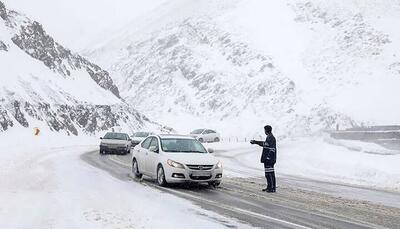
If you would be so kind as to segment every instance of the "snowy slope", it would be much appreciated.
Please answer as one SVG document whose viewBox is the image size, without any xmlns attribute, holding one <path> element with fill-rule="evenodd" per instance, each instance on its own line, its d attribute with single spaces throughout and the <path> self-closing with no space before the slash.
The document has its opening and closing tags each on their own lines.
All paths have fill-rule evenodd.
<svg viewBox="0 0 400 229">
<path fill-rule="evenodd" d="M 338 123 L 343 127 L 365 123 L 396 123 L 400 114 L 397 86 L 400 82 L 398 54 L 400 56 L 399 31 L 395 28 L 400 19 L 399 2 L 387 1 L 383 4 L 373 1 L 354 0 L 350 1 L 282 1 L 276 2 L 256 0 L 246 1 L 194 1 L 174 1 L 160 7 L 116 34 L 111 41 L 87 54 L 110 71 L 121 92 L 121 96 L 149 116 L 185 131 L 200 126 L 219 128 L 224 134 L 249 135 L 266 122 L 278 127 L 279 134 L 302 134 L 333 127 Z"/>
<path fill-rule="evenodd" d="M 20 126 L 33 128 L 37 126 L 76 135 L 82 131 L 88 133 L 109 129 L 115 126 L 124 126 L 128 131 L 141 128 L 148 124 L 154 128 L 158 128 L 157 126 L 120 99 L 119 91 L 108 73 L 95 64 L 65 48 L 46 33 L 40 23 L 33 21 L 19 13 L 6 9 L 4 4 L 0 1 L 0 131 L 4 131 L 12 127 Z"/>
</svg>

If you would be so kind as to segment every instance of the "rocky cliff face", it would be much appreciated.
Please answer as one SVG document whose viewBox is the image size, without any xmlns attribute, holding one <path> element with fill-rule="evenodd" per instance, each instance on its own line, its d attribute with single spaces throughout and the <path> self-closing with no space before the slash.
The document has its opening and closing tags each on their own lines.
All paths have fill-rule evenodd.
<svg viewBox="0 0 400 229">
<path fill-rule="evenodd" d="M 30 124 L 29 120 L 35 120 L 43 122 L 53 131 L 63 132 L 69 135 L 78 135 L 79 133 L 92 134 L 97 132 L 109 130 L 115 127 L 122 128 L 128 130 L 137 130 L 149 127 L 149 124 L 162 131 L 168 132 L 172 130 L 167 127 L 163 127 L 154 122 L 152 122 L 134 109 L 126 105 L 121 104 L 111 105 L 52 105 L 47 103 L 37 104 L 32 104 L 28 102 L 15 101 L 9 103 L 0 105 L 0 131 L 4 131 L 17 125 L 25 127 L 35 127 Z"/>
<path fill-rule="evenodd" d="M 56 72 L 65 76 L 66 77 L 71 76 L 72 72 L 78 70 L 85 70 L 98 85 L 105 89 L 110 91 L 119 98 L 119 91 L 113 82 L 108 72 L 102 69 L 98 66 L 77 54 L 75 54 L 58 43 L 50 36 L 45 31 L 42 25 L 38 22 L 30 20 L 15 12 L 13 12 L 8 18 L 5 10 L 5 20 L 8 25 L 13 28 L 15 33 L 12 38 L 13 43 L 19 47 L 22 50 L 32 57 L 44 63 L 47 67 Z"/>
<path fill-rule="evenodd" d="M 88 60 L 64 47 L 47 34 L 40 22 L 33 21 L 19 13 L 7 10 L 2 2 L 0 2 L 0 109 L 0 132 L 16 127 L 32 128 L 38 125 L 42 127 L 46 126 L 52 131 L 62 132 L 68 135 L 91 134 L 116 128 L 130 132 L 139 129 L 148 129 L 164 131 L 171 130 L 153 122 L 121 100 L 118 89 L 111 78 L 108 72 Z"/>
</svg>

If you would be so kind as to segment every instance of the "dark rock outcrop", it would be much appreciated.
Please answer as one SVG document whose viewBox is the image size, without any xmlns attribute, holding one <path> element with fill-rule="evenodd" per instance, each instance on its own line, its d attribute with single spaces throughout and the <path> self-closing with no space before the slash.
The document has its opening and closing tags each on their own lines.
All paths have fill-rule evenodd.
<svg viewBox="0 0 400 229">
<path fill-rule="evenodd" d="M 51 36 L 47 34 L 42 25 L 38 22 L 25 17 L 14 11 L 7 12 L 5 5 L 0 0 L 0 18 L 6 22 L 6 26 L 10 27 L 14 33 L 11 41 L 17 46 L 32 57 L 42 62 L 50 69 L 67 77 L 71 75 L 73 71 L 81 70 L 86 71 L 95 82 L 101 87 L 110 91 L 120 99 L 119 91 L 117 87 L 114 83 L 108 72 L 104 70 L 97 65 L 79 55 L 72 52 L 55 41 Z M 7 46 L 3 45 L 0 40 L 0 50 L 7 50 Z"/>
<path fill-rule="evenodd" d="M 6 44 L 0 40 L 0 51 L 8 51 L 8 48 Z"/>
<path fill-rule="evenodd" d="M 35 21 L 30 24 L 20 26 L 19 34 L 15 34 L 12 38 L 13 43 L 23 50 L 32 57 L 42 62 L 49 68 L 67 77 L 70 76 L 72 71 L 79 70 L 85 70 L 97 84 L 103 88 L 110 91 L 118 97 L 120 97 L 118 88 L 116 86 L 113 82 L 108 72 L 77 54 L 73 54 L 70 50 L 65 48 L 55 41 L 52 37 L 47 34 L 40 23 Z"/>
<path fill-rule="evenodd" d="M 3 18 L 1 19 L 6 20 L 7 18 L 7 11 L 3 2 L 0 1 L 0 18 Z"/>
<path fill-rule="evenodd" d="M 134 109 L 124 104 L 114 105 L 93 105 L 89 104 L 85 105 L 52 105 L 45 103 L 35 105 L 25 102 L 13 101 L 12 103 L 4 106 L 0 106 L 0 132 L 14 126 L 14 119 L 23 127 L 30 127 L 27 117 L 45 122 L 49 126 L 52 131 L 63 132 L 67 134 L 78 135 L 80 131 L 89 134 L 95 134 L 96 132 L 108 130 L 112 128 L 127 125 L 133 130 L 142 128 L 149 123 L 157 126 L 159 130 L 170 132 L 172 129 L 153 123 Z"/>
</svg>

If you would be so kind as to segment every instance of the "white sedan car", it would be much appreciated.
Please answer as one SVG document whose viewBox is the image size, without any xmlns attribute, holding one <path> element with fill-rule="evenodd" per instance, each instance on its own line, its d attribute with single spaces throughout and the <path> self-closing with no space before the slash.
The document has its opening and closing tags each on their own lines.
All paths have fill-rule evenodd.
<svg viewBox="0 0 400 229">
<path fill-rule="evenodd" d="M 218 134 L 215 130 L 207 129 L 197 129 L 193 131 L 188 135 L 195 138 L 201 142 L 219 142 L 221 138 L 219 132 Z"/>
<path fill-rule="evenodd" d="M 152 135 L 145 139 L 142 143 L 131 149 L 132 151 L 132 172 L 135 177 L 139 178 L 144 175 L 155 178 L 160 186 L 165 186 L 169 183 L 182 183 L 186 182 L 207 183 L 213 186 L 217 186 L 221 183 L 223 170 L 221 162 L 211 154 L 212 150 L 206 150 L 202 144 L 197 140 L 189 136 L 167 135 Z"/>
</svg>

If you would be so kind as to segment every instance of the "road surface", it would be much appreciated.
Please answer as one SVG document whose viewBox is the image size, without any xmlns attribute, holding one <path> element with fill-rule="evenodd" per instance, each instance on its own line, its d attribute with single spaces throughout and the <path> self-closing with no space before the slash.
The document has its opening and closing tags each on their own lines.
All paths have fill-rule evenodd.
<svg viewBox="0 0 400 229">
<path fill-rule="evenodd" d="M 259 191 L 265 186 L 263 178 L 225 178 L 223 182 L 219 188 L 211 188 L 204 185 L 176 186 L 165 188 L 157 186 L 153 180 L 149 179 L 136 180 L 131 175 L 130 164 L 131 156 L 99 155 L 98 151 L 84 153 L 81 158 L 93 166 L 106 171 L 111 175 L 126 182 L 136 182 L 188 200 L 206 209 L 238 220 L 255 227 L 264 228 L 394 228 L 400 228 L 400 204 L 396 201 L 400 200 L 400 195 L 396 193 L 385 192 L 323 182 L 313 181 L 290 177 L 278 177 L 279 184 L 277 193 L 272 194 Z M 220 222 L 228 227 L 234 227 L 226 222 Z M 361 194 L 356 198 L 350 198 L 357 193 Z"/>
</svg>

